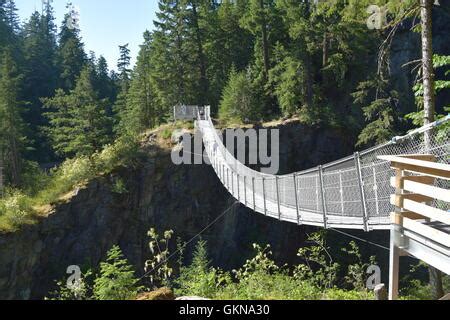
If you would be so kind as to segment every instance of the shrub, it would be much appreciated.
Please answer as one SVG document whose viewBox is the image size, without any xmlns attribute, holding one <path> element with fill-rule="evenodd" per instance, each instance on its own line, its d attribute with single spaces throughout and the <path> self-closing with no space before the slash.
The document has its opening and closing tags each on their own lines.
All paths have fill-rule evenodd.
<svg viewBox="0 0 450 320">
<path fill-rule="evenodd" d="M 149 229 L 148 235 L 150 238 L 149 246 L 152 256 L 145 263 L 145 272 L 148 272 L 151 284 L 153 285 L 157 284 L 168 285 L 170 282 L 173 273 L 173 269 L 169 265 L 169 256 L 170 258 L 169 244 L 173 234 L 173 230 L 165 231 L 162 239 L 158 234 L 155 229 Z"/>
<path fill-rule="evenodd" d="M 334 261 L 329 253 L 329 249 L 327 246 L 322 232 L 319 232 L 308 236 L 308 241 L 312 242 L 315 245 L 299 249 L 298 256 L 305 260 L 305 264 L 298 265 L 294 272 L 294 277 L 300 280 L 310 281 L 319 288 L 329 289 L 333 287 L 336 281 L 339 265 Z"/>
<path fill-rule="evenodd" d="M 138 284 L 139 280 L 135 277 L 133 269 L 123 257 L 121 250 L 118 246 L 115 246 L 108 252 L 106 262 L 100 263 L 100 276 L 94 280 L 93 295 L 96 300 L 128 300 L 134 298 L 143 289 Z"/>
<path fill-rule="evenodd" d="M 187 267 L 181 267 L 179 278 L 175 282 L 178 287 L 175 293 L 182 295 L 193 295 L 210 298 L 214 297 L 217 290 L 217 287 L 220 282 L 218 278 L 219 273 L 214 268 L 210 267 L 210 263 L 208 259 L 206 241 L 200 240 L 197 244 L 193 256 L 192 263 Z"/>
<path fill-rule="evenodd" d="M 15 231 L 25 224 L 30 224 L 34 222 L 35 213 L 32 207 L 30 199 L 25 195 L 17 191 L 12 191 L 2 199 L 0 199 L 0 231 L 6 232 L 10 232 Z"/>
</svg>

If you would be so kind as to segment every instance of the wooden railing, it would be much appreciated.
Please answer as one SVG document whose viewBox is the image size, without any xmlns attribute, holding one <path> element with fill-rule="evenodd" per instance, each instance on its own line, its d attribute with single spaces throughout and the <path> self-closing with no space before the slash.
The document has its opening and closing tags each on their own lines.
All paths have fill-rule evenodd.
<svg viewBox="0 0 450 320">
<path fill-rule="evenodd" d="M 450 214 L 447 210 L 450 199 L 450 189 L 436 186 L 436 180 L 447 184 L 450 179 L 450 165 L 435 162 L 435 155 L 409 155 L 407 156 L 384 156 L 379 158 L 390 162 L 392 167 L 397 172 L 391 180 L 391 184 L 396 190 L 391 199 L 391 204 L 395 206 L 395 210 L 392 214 L 391 247 L 390 258 L 390 282 L 389 295 L 390 299 L 396 299 L 398 294 L 398 271 L 400 255 L 412 255 L 445 272 L 450 274 Z"/>
</svg>

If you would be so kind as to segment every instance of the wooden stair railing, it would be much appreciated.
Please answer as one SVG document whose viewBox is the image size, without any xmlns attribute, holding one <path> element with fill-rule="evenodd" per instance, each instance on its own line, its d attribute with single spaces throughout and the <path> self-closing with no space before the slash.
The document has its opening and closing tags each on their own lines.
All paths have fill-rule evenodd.
<svg viewBox="0 0 450 320">
<path fill-rule="evenodd" d="M 399 259 L 400 255 L 412 255 L 439 269 L 444 272 L 450 273 L 450 234 L 450 213 L 432 204 L 437 200 L 446 206 L 450 201 L 450 190 L 434 186 L 437 178 L 441 181 L 450 181 L 450 165 L 435 162 L 435 155 L 407 155 L 403 156 L 382 156 L 378 159 L 389 161 L 396 174 L 391 180 L 391 186 L 397 190 L 391 197 L 391 204 L 395 206 L 395 212 L 391 214 L 392 222 L 390 247 L 389 296 L 391 300 L 398 298 L 398 287 Z M 419 235 L 414 241 L 418 241 L 420 250 L 409 248 L 409 237 L 404 233 Z M 434 254 L 437 247 L 438 253 Z"/>
</svg>

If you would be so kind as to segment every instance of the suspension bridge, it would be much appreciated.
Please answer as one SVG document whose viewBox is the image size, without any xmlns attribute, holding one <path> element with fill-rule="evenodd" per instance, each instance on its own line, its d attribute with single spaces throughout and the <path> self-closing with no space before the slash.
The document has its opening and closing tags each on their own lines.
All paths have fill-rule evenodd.
<svg viewBox="0 0 450 320">
<path fill-rule="evenodd" d="M 233 151 L 227 149 L 214 125 L 210 115 L 210 107 L 186 106 L 178 106 L 174 108 L 174 119 L 187 119 L 196 120 L 196 129 L 201 132 L 206 153 L 217 176 L 223 185 L 238 202 L 256 212 L 275 219 L 300 225 L 308 225 L 326 228 L 364 230 L 364 231 L 391 230 L 390 261 L 390 299 L 396 299 L 398 290 L 398 258 L 403 255 L 414 256 L 445 272 L 450 275 L 450 214 L 449 210 L 450 192 L 448 185 L 450 178 L 449 151 L 450 147 L 448 133 L 439 134 L 437 128 L 448 124 L 450 116 L 385 143 L 342 159 L 307 170 L 286 175 L 270 175 L 253 170 L 237 160 Z"/>
</svg>

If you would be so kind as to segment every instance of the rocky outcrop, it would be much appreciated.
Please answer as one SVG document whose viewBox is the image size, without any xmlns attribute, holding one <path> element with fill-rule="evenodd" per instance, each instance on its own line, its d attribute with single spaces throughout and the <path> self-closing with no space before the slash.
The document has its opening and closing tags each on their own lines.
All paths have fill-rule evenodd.
<svg viewBox="0 0 450 320">
<path fill-rule="evenodd" d="M 160 288 L 160 289 L 147 293 L 140 294 L 136 299 L 136 300 L 141 301 L 168 301 L 175 300 L 175 296 L 172 290 L 168 288 Z"/>
</svg>

